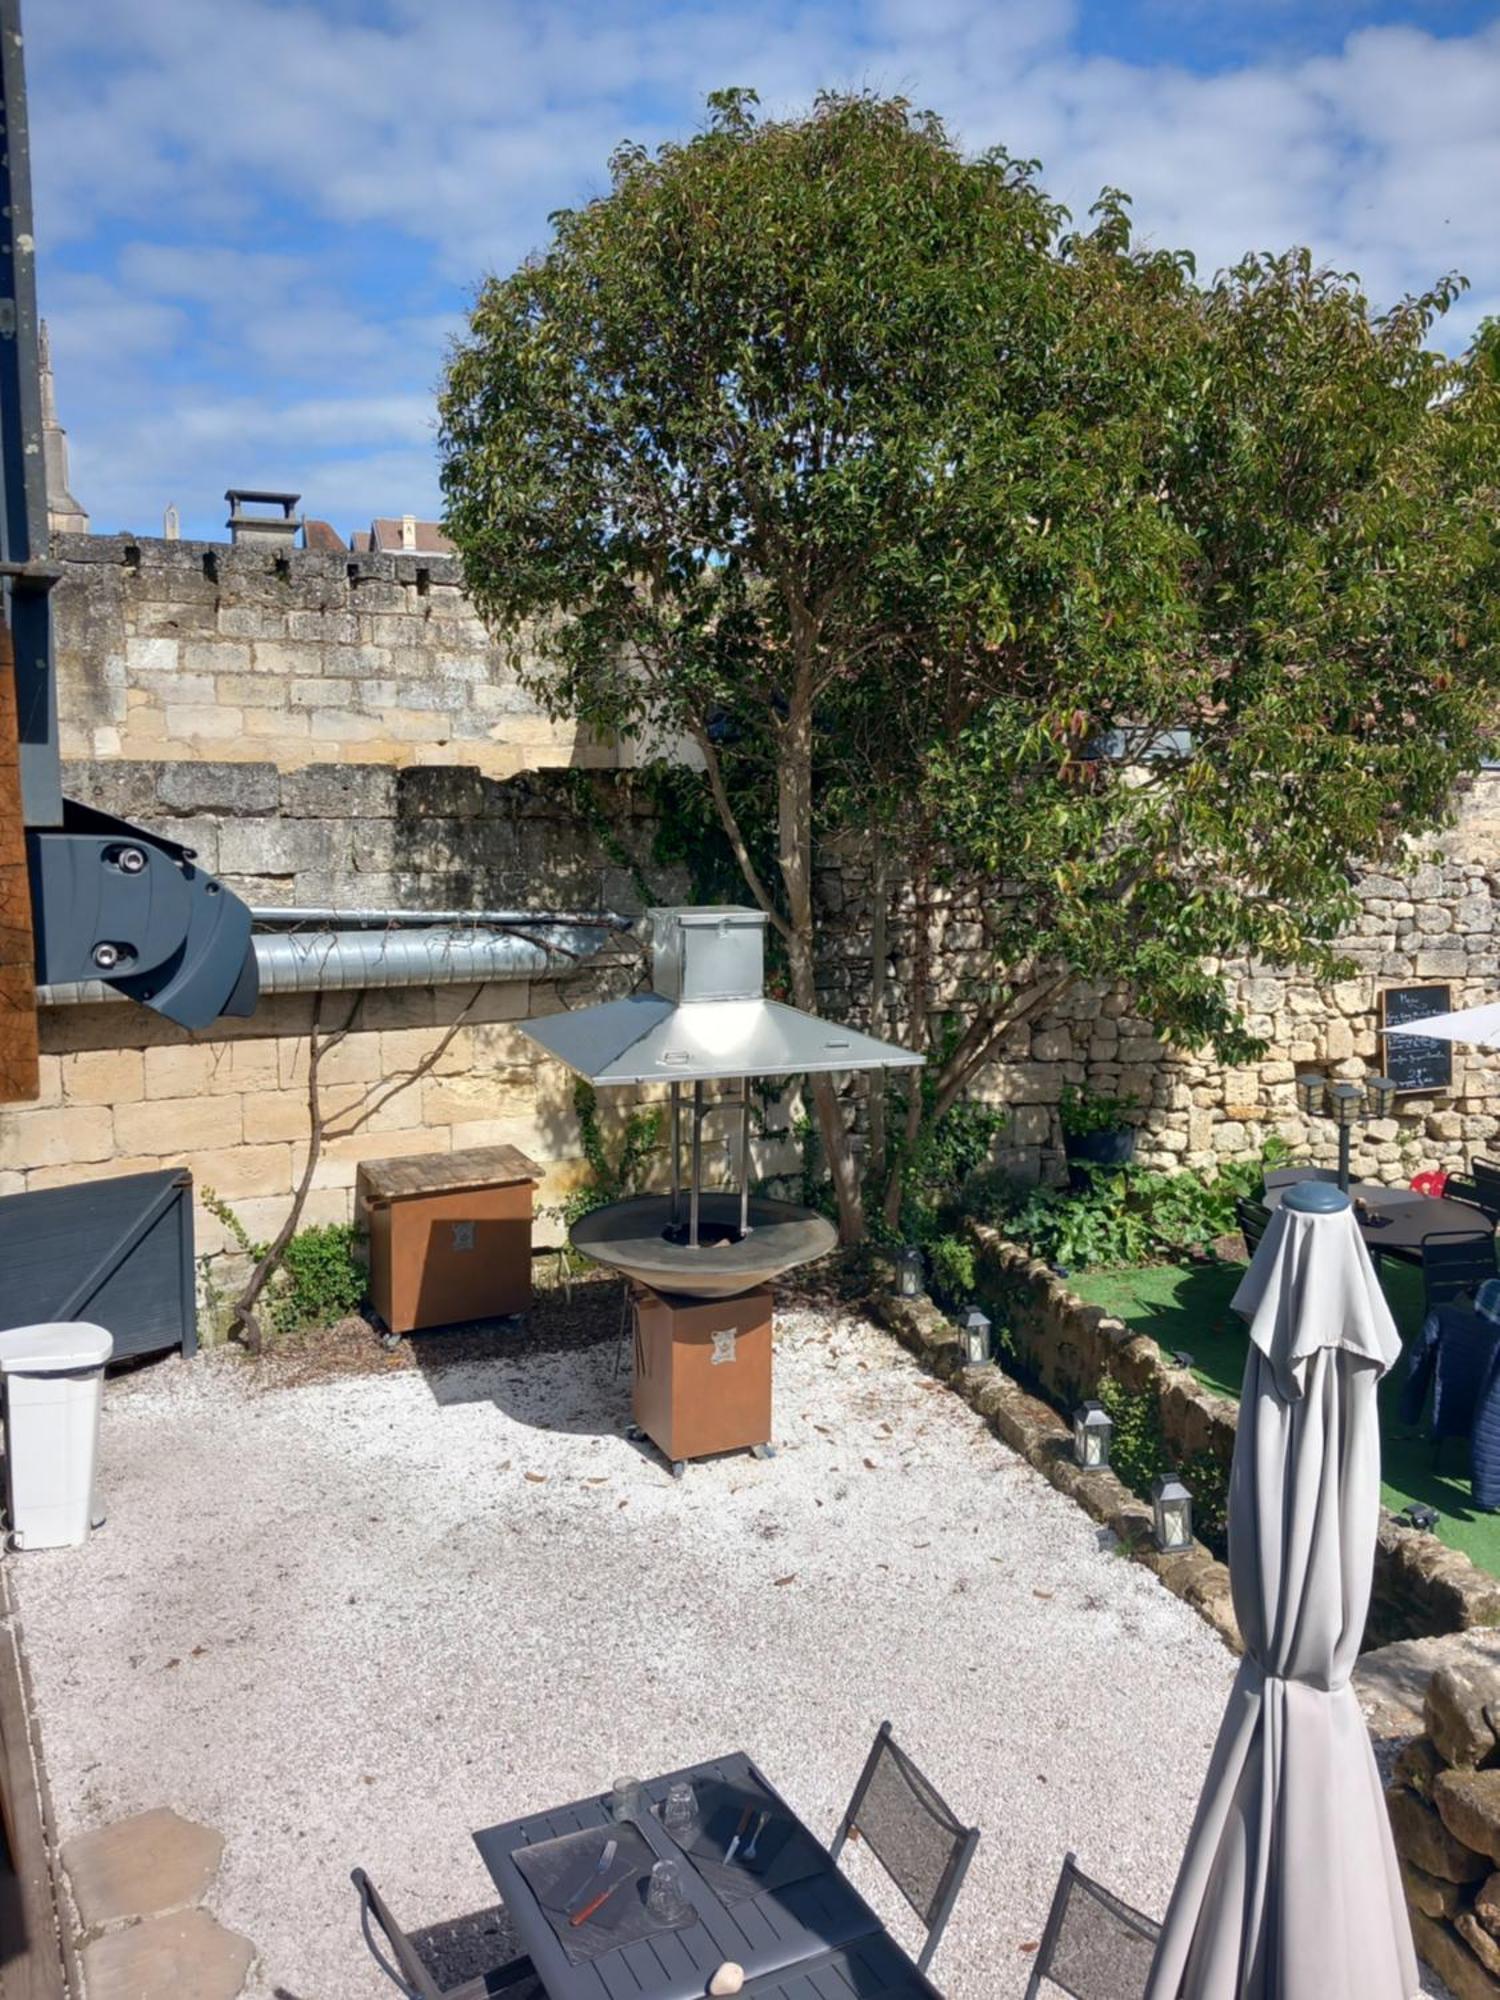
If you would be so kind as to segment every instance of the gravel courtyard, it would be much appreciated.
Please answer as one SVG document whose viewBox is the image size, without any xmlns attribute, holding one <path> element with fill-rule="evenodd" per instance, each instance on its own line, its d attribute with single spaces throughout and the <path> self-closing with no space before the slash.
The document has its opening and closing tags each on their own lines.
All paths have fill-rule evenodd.
<svg viewBox="0 0 1500 2000">
<path fill-rule="evenodd" d="M 691 1468 L 682 1484 L 621 1436 L 629 1387 L 612 1376 L 613 1342 L 441 1364 L 435 1359 L 306 1382 L 267 1381 L 232 1357 L 167 1362 L 109 1385 L 101 1478 L 110 1520 L 84 1550 L 17 1558 L 15 1573 L 61 1837 L 160 1804 L 219 1829 L 227 1846 L 208 1907 L 260 1954 L 247 1990 L 259 2000 L 355 2000 L 389 1991 L 359 1941 L 349 1866 L 364 1864 L 409 1929 L 427 1928 L 448 1979 L 506 1955 L 511 1944 L 470 1829 L 738 1746 L 748 1750 L 820 1834 L 830 1835 L 882 1716 L 985 1838 L 934 1970 L 953 2000 L 1019 1996 L 1065 1849 L 1151 1913 L 1162 1911 L 1234 1667 L 1218 1639 L 1144 1571 L 1099 1545 L 1098 1531 L 869 1323 L 828 1308 L 792 1305 L 777 1319 L 777 1458 L 733 1457 Z M 896 1895 L 850 1850 L 859 1882 L 909 1942 Z"/>
</svg>

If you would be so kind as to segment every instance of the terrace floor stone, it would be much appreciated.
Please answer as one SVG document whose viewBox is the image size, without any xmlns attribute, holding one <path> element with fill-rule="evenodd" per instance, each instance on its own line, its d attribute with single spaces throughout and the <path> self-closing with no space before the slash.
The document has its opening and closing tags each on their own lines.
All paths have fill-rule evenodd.
<svg viewBox="0 0 1500 2000">
<path fill-rule="evenodd" d="M 89 2000 L 198 2000 L 233 2000 L 241 1993 L 255 1953 L 248 1940 L 224 1928 L 204 1910 L 192 1909 L 155 1917 L 110 1932 L 88 1943 L 81 1953 Z"/>
<path fill-rule="evenodd" d="M 215 1877 L 223 1851 L 223 1839 L 211 1828 L 186 1819 L 165 1807 L 139 1813 L 69 1840 L 61 1851 L 81 1923 L 85 1932 L 131 1918 L 157 1915 L 200 1902 Z"/>
</svg>

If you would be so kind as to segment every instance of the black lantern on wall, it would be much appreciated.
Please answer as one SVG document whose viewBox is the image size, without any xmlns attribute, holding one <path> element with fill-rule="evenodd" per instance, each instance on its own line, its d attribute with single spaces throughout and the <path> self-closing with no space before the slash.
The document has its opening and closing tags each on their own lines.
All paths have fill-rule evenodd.
<svg viewBox="0 0 1500 2000">
<path fill-rule="evenodd" d="M 1381 1075 L 1368 1076 L 1361 1081 L 1332 1081 L 1315 1072 L 1297 1076 L 1295 1086 L 1298 1108 L 1308 1117 L 1325 1116 L 1333 1122 L 1339 1134 L 1338 1186 L 1346 1193 L 1349 1187 L 1349 1160 L 1353 1127 L 1362 1121 L 1390 1117 L 1394 1112 L 1398 1087 L 1391 1078 Z"/>
</svg>

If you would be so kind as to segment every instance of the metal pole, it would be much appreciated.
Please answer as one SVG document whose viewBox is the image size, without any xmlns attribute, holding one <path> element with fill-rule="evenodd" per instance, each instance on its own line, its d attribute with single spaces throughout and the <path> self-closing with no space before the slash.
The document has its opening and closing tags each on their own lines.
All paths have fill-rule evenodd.
<svg viewBox="0 0 1500 2000">
<path fill-rule="evenodd" d="M 680 1211 L 681 1163 L 681 1098 L 680 1083 L 674 1079 L 670 1086 L 671 1168 L 671 1191 L 670 1222 L 673 1227 L 678 1226 Z"/>
<path fill-rule="evenodd" d="M 701 1179 L 702 1125 L 704 1114 L 704 1083 L 700 1080 L 694 1082 L 691 1148 L 691 1178 L 689 1196 L 689 1245 L 696 1248 L 699 1243 L 699 1220 Z"/>
<path fill-rule="evenodd" d="M 747 1077 L 741 1080 L 740 1129 L 740 1214 L 739 1227 L 741 1238 L 749 1233 L 750 1133 L 750 1103 Z"/>
<path fill-rule="evenodd" d="M 1338 1188 L 1348 1194 L 1350 1182 L 1350 1172 L 1351 1126 L 1347 1124 L 1340 1124 L 1339 1132 Z"/>
</svg>

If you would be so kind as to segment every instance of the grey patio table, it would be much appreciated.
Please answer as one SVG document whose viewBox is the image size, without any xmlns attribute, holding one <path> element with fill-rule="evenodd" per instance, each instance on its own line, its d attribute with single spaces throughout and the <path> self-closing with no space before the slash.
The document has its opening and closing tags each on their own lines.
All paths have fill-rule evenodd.
<svg viewBox="0 0 1500 2000">
<path fill-rule="evenodd" d="M 856 1890 L 826 1858 L 826 1852 L 745 1753 L 739 1752 L 650 1780 L 643 1789 L 650 1804 L 661 1804 L 672 1782 L 749 1782 L 769 1794 L 775 1811 L 824 1852 L 824 1865 L 798 1880 L 727 1903 L 649 1810 L 632 1821 L 656 1856 L 680 1862 L 683 1889 L 697 1920 L 608 1950 L 582 1963 L 571 1962 L 535 1892 L 515 1860 L 518 1852 L 568 1833 L 612 1827 L 607 1798 L 596 1796 L 476 1832 L 474 1842 L 503 1900 L 520 1942 L 552 2000 L 702 2000 L 709 1980 L 722 1963 L 733 1960 L 745 1970 L 747 1988 L 796 2000 L 848 2000 L 849 1993 L 932 1992 Z M 813 1981 L 811 1989 L 794 1984 L 793 1975 Z"/>
<path fill-rule="evenodd" d="M 1420 1265 L 1423 1241 L 1429 1236 L 1459 1231 L 1492 1231 L 1493 1226 L 1482 1211 L 1469 1203 L 1423 1194 L 1416 1190 L 1373 1183 L 1354 1182 L 1348 1192 L 1357 1203 L 1363 1201 L 1376 1219 L 1369 1221 L 1356 1210 L 1361 1235 L 1370 1251 Z M 1309 1168 L 1275 1169 L 1265 1177 L 1263 1198 L 1267 1208 L 1275 1209 L 1290 1186 L 1308 1178 L 1333 1179 L 1333 1175 Z"/>
</svg>

